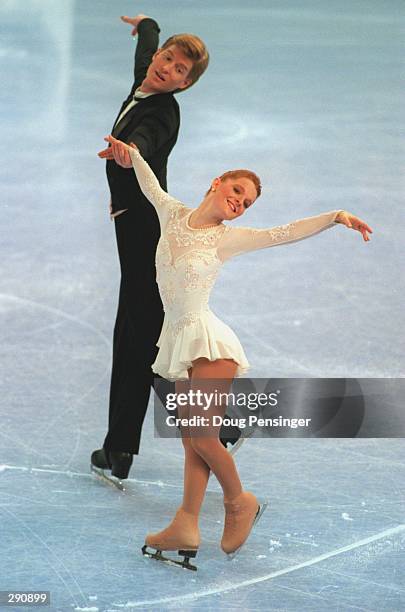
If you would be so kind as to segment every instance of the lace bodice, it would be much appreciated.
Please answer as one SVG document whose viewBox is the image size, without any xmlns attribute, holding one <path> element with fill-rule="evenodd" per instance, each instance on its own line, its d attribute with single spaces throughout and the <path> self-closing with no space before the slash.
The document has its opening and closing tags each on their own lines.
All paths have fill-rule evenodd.
<svg viewBox="0 0 405 612">
<path fill-rule="evenodd" d="M 205 229 L 195 229 L 190 227 L 189 218 L 194 209 L 185 205 L 162 190 L 154 174 L 136 149 L 131 148 L 130 153 L 139 184 L 144 194 L 155 207 L 160 221 L 161 233 L 156 255 L 157 280 L 166 314 L 173 320 L 193 312 L 198 312 L 208 307 L 209 296 L 223 262 L 236 255 L 260 249 L 298 241 L 316 234 L 335 225 L 335 219 L 339 211 L 332 211 L 269 229 L 258 229 L 243 227 L 231 227 L 223 224 Z"/>
</svg>

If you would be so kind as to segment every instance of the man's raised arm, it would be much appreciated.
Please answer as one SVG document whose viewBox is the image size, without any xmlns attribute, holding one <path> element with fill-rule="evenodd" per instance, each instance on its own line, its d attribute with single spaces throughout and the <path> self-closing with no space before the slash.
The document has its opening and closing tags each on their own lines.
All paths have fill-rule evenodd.
<svg viewBox="0 0 405 612">
<path fill-rule="evenodd" d="M 141 84 L 146 75 L 147 70 L 154 54 L 158 48 L 160 27 L 154 19 L 142 14 L 140 14 L 135 17 L 122 16 L 120 20 L 132 26 L 131 36 L 139 35 L 135 53 L 134 74 L 134 84 L 133 91 Z"/>
</svg>

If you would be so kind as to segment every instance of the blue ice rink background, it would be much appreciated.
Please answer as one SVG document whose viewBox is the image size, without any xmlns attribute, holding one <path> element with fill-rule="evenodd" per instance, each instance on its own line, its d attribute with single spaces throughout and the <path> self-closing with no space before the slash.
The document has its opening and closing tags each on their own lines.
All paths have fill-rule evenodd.
<svg viewBox="0 0 405 612">
<path fill-rule="evenodd" d="M 405 462 L 403 440 L 249 440 L 236 457 L 245 486 L 271 503 L 240 557 L 229 563 L 219 549 L 223 517 L 220 490 L 212 478 L 200 522 L 203 538 L 196 574 L 145 559 L 140 552 L 146 532 L 166 526 L 181 500 L 182 450 L 178 440 L 154 440 L 151 409 L 145 425 L 140 456 L 134 462 L 126 495 L 103 485 L 89 474 L 90 453 L 103 442 L 106 424 L 112 336 L 119 282 L 119 273 L 104 165 L 96 156 L 131 85 L 134 46 L 129 27 L 121 23 L 118 15 L 144 12 L 160 21 L 162 42 L 173 32 L 194 31 L 206 41 L 212 56 L 209 70 L 195 88 L 178 96 L 182 111 L 181 135 L 169 162 L 169 192 L 188 203 L 198 205 L 212 178 L 231 168 L 249 167 L 260 175 L 264 194 L 238 224 L 267 227 L 342 207 L 365 219 L 374 230 L 371 243 L 340 226 L 300 243 L 236 258 L 225 267 L 214 293 L 213 309 L 238 333 L 257 377 L 404 377 L 403 124 L 403 2 L 354 1 L 220 2 L 118 2 L 5 0 L 1 5 L 2 228 L 0 450 L 0 590 L 51 590 L 52 610 L 126 611 L 134 609 L 325 611 L 398 611 L 405 608 Z"/>
</svg>

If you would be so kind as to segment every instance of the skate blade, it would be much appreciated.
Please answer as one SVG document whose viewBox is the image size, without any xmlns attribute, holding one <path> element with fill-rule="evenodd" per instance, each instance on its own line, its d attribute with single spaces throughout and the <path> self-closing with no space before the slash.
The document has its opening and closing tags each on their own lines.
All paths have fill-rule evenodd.
<svg viewBox="0 0 405 612">
<path fill-rule="evenodd" d="M 233 560 L 239 553 L 244 546 L 248 540 L 255 526 L 258 522 L 266 509 L 268 506 L 268 502 L 262 502 L 264 503 L 260 504 L 250 531 L 248 536 L 243 544 L 237 549 L 233 552 L 231 553 L 227 553 L 227 557 L 229 561 Z"/>
<path fill-rule="evenodd" d="M 252 437 L 255 431 L 254 427 L 251 430 L 246 433 L 242 438 L 242 434 L 239 439 L 232 447 L 229 451 L 229 455 L 233 456 L 237 453 L 243 444 L 245 442 Z"/>
<path fill-rule="evenodd" d="M 244 438 L 240 437 L 238 441 L 237 441 L 229 450 L 227 446 L 226 449 L 230 456 L 234 456 L 238 451 L 244 442 L 246 438 Z M 209 473 L 209 477 L 210 479 L 213 473 L 211 470 Z"/>
<path fill-rule="evenodd" d="M 245 441 L 245 438 L 240 437 L 238 441 L 233 445 L 229 451 L 229 455 L 232 456 L 234 456 L 238 451 L 242 445 Z"/>
<path fill-rule="evenodd" d="M 234 457 L 234 455 L 238 452 L 242 445 L 252 434 L 251 434 L 242 438 L 242 435 L 239 439 L 228 451 L 227 447 L 227 450 L 230 456 Z M 209 475 L 209 479 L 211 477 L 212 473 L 212 471 L 210 471 Z"/>
<path fill-rule="evenodd" d="M 92 463 L 90 467 L 93 473 L 103 482 L 120 490 L 121 492 L 125 492 L 126 488 L 121 480 L 111 475 L 111 476 L 106 475 L 103 469 L 95 466 Z"/>
<path fill-rule="evenodd" d="M 197 571 L 197 567 L 189 562 L 190 557 L 194 558 L 197 554 L 197 550 L 179 550 L 178 554 L 184 557 L 183 561 L 172 559 L 168 557 L 163 556 L 161 550 L 155 549 L 155 552 L 151 552 L 147 550 L 148 546 L 144 545 L 141 550 L 143 555 L 156 560 L 165 562 L 170 565 L 180 566 L 181 567 L 188 570 Z"/>
</svg>

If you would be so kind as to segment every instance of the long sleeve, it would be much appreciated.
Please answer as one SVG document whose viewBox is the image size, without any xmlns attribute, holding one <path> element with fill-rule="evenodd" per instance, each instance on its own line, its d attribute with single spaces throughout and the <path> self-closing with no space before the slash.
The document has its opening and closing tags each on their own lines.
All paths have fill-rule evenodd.
<svg viewBox="0 0 405 612">
<path fill-rule="evenodd" d="M 178 207 L 184 207 L 184 205 L 162 189 L 155 175 L 147 163 L 136 149 L 130 147 L 129 150 L 134 170 L 140 187 L 144 195 L 154 206 L 158 215 L 161 227 L 162 229 L 166 224 L 172 211 Z"/>
<path fill-rule="evenodd" d="M 222 261 L 243 253 L 256 250 L 296 242 L 308 238 L 336 225 L 335 219 L 340 210 L 323 213 L 319 215 L 298 220 L 288 224 L 266 229 L 242 228 L 230 228 L 225 232 L 218 248 L 218 255 Z"/>
<path fill-rule="evenodd" d="M 134 83 L 133 92 L 141 84 L 146 75 L 147 70 L 154 54 L 158 47 L 160 29 L 158 23 L 154 20 L 150 18 L 144 18 L 139 24 L 137 29 L 138 37 L 135 54 L 134 73 Z"/>
</svg>

